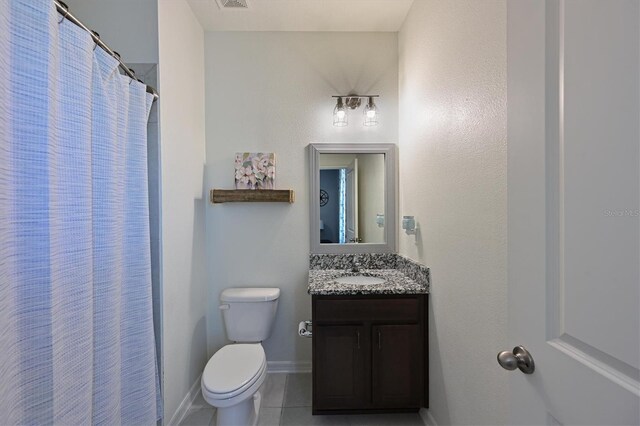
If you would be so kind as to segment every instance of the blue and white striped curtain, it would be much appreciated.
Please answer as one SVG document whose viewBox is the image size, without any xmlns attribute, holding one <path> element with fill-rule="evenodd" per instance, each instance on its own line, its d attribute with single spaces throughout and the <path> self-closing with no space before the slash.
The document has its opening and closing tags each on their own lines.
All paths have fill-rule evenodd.
<svg viewBox="0 0 640 426">
<path fill-rule="evenodd" d="M 152 312 L 146 147 L 146 123 L 152 102 L 143 85 L 119 74 L 117 61 L 95 46 L 87 32 L 60 17 L 52 0 L 0 0 L 0 424 L 45 424 L 78 425 L 155 424 L 160 410 Z"/>
</svg>

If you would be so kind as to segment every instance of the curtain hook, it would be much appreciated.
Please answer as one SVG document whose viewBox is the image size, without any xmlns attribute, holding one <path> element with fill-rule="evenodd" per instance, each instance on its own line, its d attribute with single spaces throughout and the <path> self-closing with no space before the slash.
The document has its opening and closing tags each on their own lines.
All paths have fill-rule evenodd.
<svg viewBox="0 0 640 426">
<path fill-rule="evenodd" d="M 134 77 L 130 77 L 129 84 L 130 87 L 131 83 L 134 79 L 134 78 L 137 79 L 135 76 L 135 70 L 130 68 L 129 67 L 129 71 L 134 75 Z"/>
<path fill-rule="evenodd" d="M 60 6 L 64 9 L 64 14 L 63 12 L 62 17 L 58 22 L 58 24 L 60 24 L 66 19 L 69 14 L 69 8 L 67 4 L 61 1 L 59 1 Z"/>
<path fill-rule="evenodd" d="M 94 44 L 93 51 L 98 47 L 98 44 L 96 40 L 95 39 L 100 39 L 100 34 L 93 30 L 91 30 L 91 33 L 94 39 Z"/>
</svg>

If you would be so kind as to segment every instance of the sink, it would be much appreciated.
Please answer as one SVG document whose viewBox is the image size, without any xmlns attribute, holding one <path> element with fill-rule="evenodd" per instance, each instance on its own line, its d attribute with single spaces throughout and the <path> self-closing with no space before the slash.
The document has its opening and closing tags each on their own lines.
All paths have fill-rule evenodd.
<svg viewBox="0 0 640 426">
<path fill-rule="evenodd" d="M 360 275 L 354 276 L 343 276 L 335 279 L 335 282 L 342 284 L 361 285 L 367 285 L 382 284 L 386 281 L 384 279 L 377 277 L 368 276 Z"/>
</svg>

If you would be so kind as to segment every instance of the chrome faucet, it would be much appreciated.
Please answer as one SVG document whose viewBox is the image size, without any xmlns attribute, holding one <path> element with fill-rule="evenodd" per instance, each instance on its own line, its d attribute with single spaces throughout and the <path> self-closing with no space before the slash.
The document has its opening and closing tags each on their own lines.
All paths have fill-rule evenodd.
<svg viewBox="0 0 640 426">
<path fill-rule="evenodd" d="M 359 273 L 360 271 L 361 264 L 358 261 L 358 256 L 356 253 L 353 257 L 353 261 L 352 265 L 351 272 L 355 273 Z"/>
</svg>

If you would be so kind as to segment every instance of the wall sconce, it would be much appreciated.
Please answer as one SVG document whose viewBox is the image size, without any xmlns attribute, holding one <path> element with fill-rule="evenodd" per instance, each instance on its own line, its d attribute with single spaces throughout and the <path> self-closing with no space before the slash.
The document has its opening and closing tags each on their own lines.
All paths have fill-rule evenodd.
<svg viewBox="0 0 640 426">
<path fill-rule="evenodd" d="M 402 229 L 405 230 L 406 234 L 408 235 L 412 235 L 416 233 L 416 224 L 414 216 L 403 216 L 402 223 Z"/>
<path fill-rule="evenodd" d="M 368 98 L 368 101 L 364 109 L 364 126 L 374 126 L 378 124 L 378 120 L 379 112 L 373 98 L 379 97 L 379 95 L 363 95 L 352 94 L 344 96 L 332 96 L 337 99 L 336 107 L 334 108 L 333 119 L 334 126 L 339 127 L 343 127 L 348 125 L 347 108 L 354 110 L 361 106 L 363 98 Z"/>
</svg>

